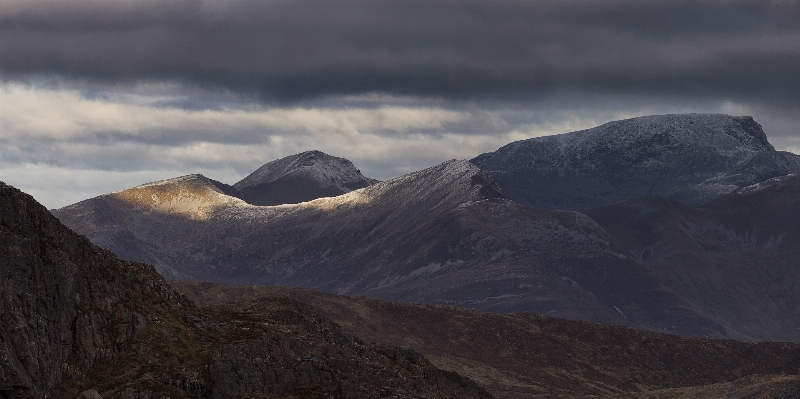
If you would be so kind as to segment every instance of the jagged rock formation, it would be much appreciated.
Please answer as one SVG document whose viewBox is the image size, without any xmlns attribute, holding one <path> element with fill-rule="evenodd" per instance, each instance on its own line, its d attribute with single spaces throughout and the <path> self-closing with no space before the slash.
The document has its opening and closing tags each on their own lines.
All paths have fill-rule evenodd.
<svg viewBox="0 0 800 399">
<path fill-rule="evenodd" d="M 650 116 L 612 122 L 587 130 L 552 136 L 535 138 L 511 143 L 494 152 L 482 154 L 471 161 L 493 179 L 515 201 L 538 208 L 579 210 L 644 196 L 659 196 L 690 205 L 702 204 L 742 187 L 774 177 L 800 172 L 800 156 L 773 150 L 760 126 L 750 117 L 736 117 L 712 114 Z"/>
<path fill-rule="evenodd" d="M 421 353 L 435 365 L 471 378 L 498 398 L 565 398 L 622 396 L 627 397 L 670 397 L 666 389 L 686 394 L 699 393 L 690 398 L 747 397 L 745 387 L 751 387 L 755 391 L 791 392 L 800 386 L 800 344 L 772 342 L 756 343 L 690 338 L 643 331 L 620 326 L 607 326 L 525 313 L 503 314 L 484 313 L 470 309 L 404 303 L 366 298 L 331 295 L 294 287 L 258 286 L 234 286 L 218 284 L 174 281 L 173 286 L 191 298 L 201 307 L 275 296 L 285 296 L 313 305 L 321 313 L 364 341 L 412 348 Z M 662 396 L 646 394 L 653 390 Z M 753 374 L 771 374 L 747 377 Z"/>
<path fill-rule="evenodd" d="M 473 382 L 454 373 L 438 370 L 414 351 L 364 343 L 317 315 L 313 308 L 284 298 L 265 299 L 201 311 L 171 288 L 151 266 L 119 260 L 68 229 L 29 196 L 0 182 L 0 318 L 0 395 L 4 398 L 189 398 L 294 397 L 315 398 L 346 397 L 355 398 L 394 397 L 491 398 Z M 159 203 L 168 209 L 184 209 L 179 195 L 176 201 Z M 210 194 L 206 186 L 189 186 L 197 188 L 195 200 L 205 203 L 199 194 Z"/>
<path fill-rule="evenodd" d="M 374 184 L 377 180 L 364 177 L 349 160 L 331 156 L 319 151 L 308 151 L 267 163 L 233 186 L 240 194 L 240 198 L 251 204 L 263 206 L 300 203 L 324 197 L 333 197 Z"/>
<path fill-rule="evenodd" d="M 585 211 L 634 256 L 657 275 L 660 280 L 704 315 L 729 329 L 738 331 L 741 335 L 730 335 L 738 339 L 759 340 L 800 340 L 800 270 L 800 175 L 787 175 L 743 188 L 700 207 L 691 207 L 656 197 L 634 199 Z"/>
<path fill-rule="evenodd" d="M 471 307 L 494 311 L 527 311 L 601 322 L 625 324 L 692 335 L 725 336 L 725 330 L 698 315 L 671 292 L 663 289 L 653 275 L 618 247 L 594 221 L 580 213 L 565 211 L 541 211 L 512 202 L 492 181 L 467 161 L 449 161 L 444 164 L 335 197 L 293 205 L 259 208 L 222 194 L 198 176 L 159 182 L 99 197 L 54 211 L 63 222 L 124 258 L 151 262 L 168 278 L 247 284 L 281 284 L 302 286 L 335 293 Z M 190 212 L 173 205 L 172 197 L 159 194 L 182 192 L 191 199 L 198 190 L 204 192 L 201 210 Z"/>
</svg>

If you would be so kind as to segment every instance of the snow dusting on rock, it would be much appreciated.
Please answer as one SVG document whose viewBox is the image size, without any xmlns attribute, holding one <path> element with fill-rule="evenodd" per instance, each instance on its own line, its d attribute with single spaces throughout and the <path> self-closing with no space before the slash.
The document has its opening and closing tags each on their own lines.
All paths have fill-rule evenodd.
<svg viewBox="0 0 800 399">
<path fill-rule="evenodd" d="M 750 117 L 738 117 L 716 114 L 690 114 L 648 116 L 612 122 L 587 130 L 514 142 L 491 153 L 483 154 L 472 160 L 516 201 L 539 208 L 580 210 L 642 196 L 660 196 L 683 203 L 695 205 L 705 203 L 739 188 L 773 177 L 800 171 L 800 156 L 774 150 L 760 126 Z"/>
</svg>

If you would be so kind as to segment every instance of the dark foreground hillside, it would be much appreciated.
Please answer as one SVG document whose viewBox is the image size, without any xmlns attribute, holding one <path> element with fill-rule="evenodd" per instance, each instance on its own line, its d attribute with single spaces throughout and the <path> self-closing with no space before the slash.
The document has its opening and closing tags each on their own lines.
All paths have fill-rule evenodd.
<svg viewBox="0 0 800 399">
<path fill-rule="evenodd" d="M 436 369 L 423 356 L 411 350 L 365 343 L 321 316 L 311 306 L 286 298 L 264 298 L 200 310 L 164 282 L 151 265 L 121 261 L 60 224 L 48 211 L 29 196 L 0 182 L 0 318 L 0 398 L 373 398 L 487 398 L 492 397 L 473 382 L 454 373 Z"/>
<path fill-rule="evenodd" d="M 468 309 L 332 295 L 294 287 L 246 287 L 194 282 L 170 282 L 174 287 L 203 306 L 274 296 L 284 296 L 313 305 L 324 315 L 365 341 L 411 348 L 421 353 L 439 368 L 454 371 L 477 382 L 498 398 L 581 397 L 628 397 L 703 398 L 725 397 L 724 392 L 736 393 L 737 398 L 778 397 L 766 395 L 800 392 L 800 345 L 789 343 L 744 343 L 736 341 L 692 338 L 649 332 L 622 326 L 610 326 L 525 313 L 495 314 Z M 766 376 L 747 377 L 759 373 Z"/>
</svg>

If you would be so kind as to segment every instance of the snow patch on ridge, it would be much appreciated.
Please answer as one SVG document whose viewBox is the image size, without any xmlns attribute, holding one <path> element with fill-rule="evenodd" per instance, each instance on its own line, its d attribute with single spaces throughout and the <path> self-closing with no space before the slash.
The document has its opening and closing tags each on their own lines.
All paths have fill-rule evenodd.
<svg viewBox="0 0 800 399">
<path fill-rule="evenodd" d="M 734 192 L 735 195 L 747 195 L 762 191 L 768 188 L 775 186 L 780 185 L 785 182 L 790 181 L 795 179 L 799 175 L 793 174 L 788 174 L 788 175 L 772 178 L 765 181 L 753 184 L 739 189 Z"/>
</svg>

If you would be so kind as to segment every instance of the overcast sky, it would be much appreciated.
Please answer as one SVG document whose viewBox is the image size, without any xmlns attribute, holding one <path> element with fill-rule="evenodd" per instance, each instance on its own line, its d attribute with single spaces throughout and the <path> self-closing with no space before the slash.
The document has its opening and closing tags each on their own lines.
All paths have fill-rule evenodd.
<svg viewBox="0 0 800 399">
<path fill-rule="evenodd" d="M 614 120 L 650 114 L 708 112 L 755 116 L 777 149 L 800 153 L 800 0 L 708 1 L 642 0 L 474 0 L 1 0 L 0 5 L 0 179 L 30 193 L 50 209 L 108 192 L 155 180 L 197 172 L 232 185 L 265 162 L 313 148 L 352 160 L 368 177 L 386 179 L 455 158 L 468 159 L 516 140 L 583 129 Z"/>
</svg>

